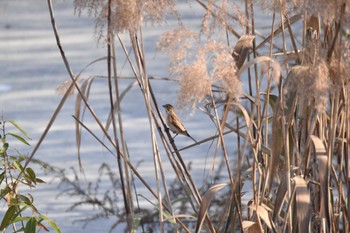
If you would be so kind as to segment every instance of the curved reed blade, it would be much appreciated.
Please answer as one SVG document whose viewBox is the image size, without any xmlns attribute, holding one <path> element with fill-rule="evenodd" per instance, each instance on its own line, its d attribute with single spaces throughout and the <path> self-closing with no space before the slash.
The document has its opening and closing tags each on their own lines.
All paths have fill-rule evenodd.
<svg viewBox="0 0 350 233">
<path fill-rule="evenodd" d="M 82 115 L 81 113 L 81 109 L 83 97 L 84 98 L 88 98 L 88 91 L 90 86 L 92 82 L 92 80 L 93 79 L 89 78 L 85 80 L 84 81 L 81 86 L 81 90 L 84 95 L 84 97 L 82 95 L 78 94 L 76 98 L 75 107 L 75 118 L 79 120 L 76 120 L 75 122 L 76 134 L 76 142 L 77 150 L 78 162 L 80 170 L 84 174 L 83 169 L 81 161 L 80 146 L 81 148 L 81 128 L 79 122 L 80 121 L 82 122 L 83 120 L 86 107 L 85 106 Z"/>
<path fill-rule="evenodd" d="M 211 202 L 216 192 L 218 192 L 218 191 L 226 186 L 226 184 L 219 184 L 213 186 L 207 191 L 202 199 L 198 215 L 198 216 L 195 233 L 196 231 L 196 233 L 200 232 L 200 230 L 203 224 L 209 208 Z"/>
<path fill-rule="evenodd" d="M 321 189 L 320 200 L 320 217 L 322 221 L 326 221 L 327 226 L 325 227 L 329 228 L 331 223 L 329 205 L 330 200 L 329 199 L 329 175 L 330 173 L 328 165 L 328 159 L 326 149 L 322 141 L 319 137 L 312 135 L 310 137 L 313 143 L 318 164 L 318 168 L 319 180 Z"/>
<path fill-rule="evenodd" d="M 311 199 L 310 198 L 310 191 L 308 190 L 307 183 L 302 177 L 298 176 L 293 178 L 295 182 L 295 200 L 296 216 L 298 224 L 298 232 L 308 232 L 309 230 L 309 223 L 311 211 L 310 210 Z"/>
<path fill-rule="evenodd" d="M 276 197 L 274 207 L 273 209 L 272 220 L 275 221 L 279 218 L 276 218 L 279 216 L 283 206 L 283 202 L 284 202 L 287 191 L 287 184 L 286 177 L 282 176 L 281 177 L 281 181 L 278 187 L 277 194 L 276 192 Z"/>
<path fill-rule="evenodd" d="M 240 68 L 237 74 L 238 78 L 242 73 L 243 71 L 247 69 L 251 66 L 255 64 L 269 62 L 273 64 L 277 64 L 279 62 L 277 62 L 273 59 L 267 56 L 261 56 L 259 57 L 258 57 L 246 63 L 242 66 Z M 278 76 L 281 74 L 275 74 Z M 271 67 L 273 67 L 272 65 Z"/>
<path fill-rule="evenodd" d="M 279 163 L 281 155 L 281 154 L 283 150 L 282 127 L 281 116 L 282 118 L 282 111 L 281 106 L 279 101 L 274 111 L 274 115 L 272 121 L 272 127 L 271 148 L 271 158 L 269 161 L 269 183 L 268 190 L 271 191 L 272 185 L 278 169 L 280 162 Z"/>
</svg>

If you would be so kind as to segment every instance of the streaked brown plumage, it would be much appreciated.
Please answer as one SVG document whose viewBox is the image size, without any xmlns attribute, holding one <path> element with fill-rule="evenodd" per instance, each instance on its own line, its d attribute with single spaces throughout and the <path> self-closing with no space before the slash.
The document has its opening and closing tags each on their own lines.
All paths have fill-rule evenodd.
<svg viewBox="0 0 350 233">
<path fill-rule="evenodd" d="M 178 118 L 172 105 L 168 104 L 166 104 L 162 106 L 165 108 L 166 112 L 166 118 L 167 124 L 170 130 L 174 133 L 175 133 L 175 137 L 174 138 L 179 134 L 181 134 L 190 137 L 193 141 L 197 142 L 194 138 L 190 136 L 183 124 L 181 122 L 179 118 Z"/>
</svg>

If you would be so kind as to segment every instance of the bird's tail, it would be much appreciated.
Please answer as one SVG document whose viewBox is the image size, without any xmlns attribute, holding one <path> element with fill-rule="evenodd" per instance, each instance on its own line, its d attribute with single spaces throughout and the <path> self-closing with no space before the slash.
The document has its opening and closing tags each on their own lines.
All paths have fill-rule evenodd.
<svg viewBox="0 0 350 233">
<path fill-rule="evenodd" d="M 186 135 L 192 139 L 195 143 L 198 143 L 192 136 L 191 137 L 187 131 L 186 134 Z"/>
</svg>

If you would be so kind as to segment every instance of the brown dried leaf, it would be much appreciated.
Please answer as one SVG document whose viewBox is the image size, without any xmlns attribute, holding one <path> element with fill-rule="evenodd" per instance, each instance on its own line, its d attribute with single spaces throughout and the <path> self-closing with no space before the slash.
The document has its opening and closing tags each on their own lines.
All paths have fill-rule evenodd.
<svg viewBox="0 0 350 233">
<path fill-rule="evenodd" d="M 243 221 L 242 223 L 243 231 L 245 233 L 263 233 L 263 231 L 260 226 L 258 222 L 247 221 Z"/>
<path fill-rule="evenodd" d="M 243 105 L 237 102 L 233 102 L 229 104 L 239 108 L 243 114 L 245 120 L 246 122 L 247 132 L 246 136 L 248 140 L 249 139 L 252 145 L 254 144 L 253 135 L 252 137 L 254 128 L 254 123 L 251 119 L 247 110 Z"/>
<path fill-rule="evenodd" d="M 239 70 L 237 74 L 238 77 L 240 77 L 240 76 L 244 70 L 248 69 L 251 66 L 255 64 L 262 63 L 276 63 L 278 62 L 273 59 L 267 56 L 261 56 L 259 57 L 258 57 L 248 62 L 240 67 L 237 64 L 237 68 L 239 68 Z"/>
<path fill-rule="evenodd" d="M 244 221 L 243 220 L 242 225 L 243 230 L 245 230 L 255 224 L 255 222 L 251 221 Z"/>
<path fill-rule="evenodd" d="M 285 198 L 285 197 L 287 190 L 287 183 L 286 178 L 285 176 L 281 176 L 281 181 L 280 183 L 277 191 L 276 198 L 273 210 L 272 220 L 275 221 L 280 212 L 282 208 L 282 204 Z"/>
<path fill-rule="evenodd" d="M 198 216 L 195 233 L 196 231 L 196 233 L 200 232 L 200 231 L 208 210 L 212 199 L 214 197 L 215 193 L 227 185 L 225 184 L 219 184 L 213 186 L 207 191 L 202 199 L 198 215 Z"/>
<path fill-rule="evenodd" d="M 329 208 L 328 204 L 329 202 L 329 197 L 328 193 L 329 185 L 329 181 L 328 177 L 330 173 L 328 172 L 330 172 L 328 168 L 328 160 L 327 156 L 326 149 L 321 139 L 316 136 L 312 135 L 310 137 L 314 145 L 316 155 L 318 164 L 318 168 L 319 180 L 321 189 L 321 193 L 320 200 L 321 200 L 320 207 L 320 215 L 321 219 L 326 219 L 328 223 L 330 223 Z"/>
<path fill-rule="evenodd" d="M 268 211 L 262 206 L 261 205 L 257 206 L 253 204 L 248 208 L 252 208 L 252 210 L 254 210 L 257 214 L 266 224 L 269 229 L 272 230 L 272 225 L 269 215 Z"/>
<path fill-rule="evenodd" d="M 302 177 L 298 176 L 293 178 L 295 182 L 295 200 L 296 206 L 295 204 L 297 216 L 296 214 L 298 225 L 298 232 L 308 232 L 309 230 L 310 208 L 311 201 L 310 197 L 310 193 L 307 186 L 307 183 Z"/>
<path fill-rule="evenodd" d="M 282 122 L 281 124 L 282 110 L 280 105 L 280 101 L 276 105 L 272 121 L 272 128 L 271 149 L 271 158 L 269 162 L 269 191 L 271 191 L 272 186 L 274 178 L 276 175 L 279 165 L 280 156 L 283 148 L 282 137 Z"/>
<path fill-rule="evenodd" d="M 250 35 L 242 35 L 237 42 L 234 48 L 234 50 L 232 54 L 236 62 L 236 66 L 237 66 L 239 70 L 243 65 L 248 55 L 249 51 L 253 46 L 253 41 L 255 37 L 256 36 Z"/>
</svg>

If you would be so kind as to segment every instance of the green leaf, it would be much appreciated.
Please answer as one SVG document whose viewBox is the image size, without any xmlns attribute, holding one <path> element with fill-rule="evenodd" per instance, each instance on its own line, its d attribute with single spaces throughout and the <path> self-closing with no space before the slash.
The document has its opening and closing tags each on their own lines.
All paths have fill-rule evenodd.
<svg viewBox="0 0 350 233">
<path fill-rule="evenodd" d="M 275 109 L 275 107 L 278 102 L 278 96 L 273 94 L 270 94 L 269 97 L 269 103 L 272 109 Z"/>
<path fill-rule="evenodd" d="M 18 156 L 15 156 L 13 160 L 15 160 L 21 163 L 21 162 L 26 160 L 26 157 L 22 155 Z"/>
<path fill-rule="evenodd" d="M 182 197 L 180 198 L 174 198 L 176 199 L 172 200 L 172 204 L 174 204 L 181 203 L 179 204 L 184 203 L 188 202 L 189 199 L 186 197 Z"/>
<path fill-rule="evenodd" d="M 16 206 L 12 205 L 13 206 L 10 206 L 6 212 L 4 217 L 1 223 L 0 227 L 0 231 L 3 231 L 6 227 L 7 229 L 7 226 L 11 224 L 16 212 Z"/>
<path fill-rule="evenodd" d="M 39 178 L 36 178 L 36 183 L 47 183 L 45 181 Z"/>
<path fill-rule="evenodd" d="M 27 133 L 14 121 L 12 120 L 8 120 L 5 122 L 9 122 L 10 123 L 20 131 L 26 138 L 31 139 Z"/>
<path fill-rule="evenodd" d="M 15 138 L 23 143 L 27 145 L 30 145 L 25 139 L 18 135 L 11 133 L 6 133 L 6 135 L 9 135 Z"/>
<path fill-rule="evenodd" d="M 0 184 L 1 184 L 5 177 L 5 171 L 1 173 L 0 176 Z"/>
<path fill-rule="evenodd" d="M 164 211 L 162 213 L 165 218 L 170 222 L 176 231 L 178 231 L 178 226 L 176 224 L 176 222 L 175 222 L 173 217 L 168 214 Z M 141 194 L 139 194 L 137 195 L 143 198 L 156 208 L 159 210 L 159 208 L 156 204 L 146 197 Z M 134 225 L 133 227 L 135 227 Z"/>
<path fill-rule="evenodd" d="M 23 168 L 23 166 L 17 161 L 16 160 L 13 164 L 14 167 L 20 172 L 22 172 Z"/>
<path fill-rule="evenodd" d="M 50 226 L 54 229 L 56 233 L 61 233 L 61 232 L 56 223 L 52 220 L 46 216 L 44 215 L 40 215 L 40 218 L 44 219 L 47 223 L 49 223 Z"/>
<path fill-rule="evenodd" d="M 0 190 L 0 199 L 4 198 L 11 190 L 8 185 L 7 187 L 6 185 L 6 187 Z"/>
<path fill-rule="evenodd" d="M 29 217 L 23 217 L 22 216 L 14 218 L 13 222 L 12 223 L 20 222 L 27 221 L 31 218 Z"/>
<path fill-rule="evenodd" d="M 32 205 L 32 203 L 30 199 L 23 195 L 19 194 L 17 194 L 17 197 L 22 200 L 25 204 L 30 205 Z"/>
<path fill-rule="evenodd" d="M 27 223 L 24 231 L 26 233 L 36 233 L 36 229 L 37 221 L 35 217 L 31 217 Z"/>
<path fill-rule="evenodd" d="M 7 150 L 9 146 L 9 144 L 5 142 L 3 145 L 3 146 L 0 152 L 0 155 L 3 155 Z"/>
<path fill-rule="evenodd" d="M 137 229 L 139 226 L 141 222 L 142 216 L 141 216 L 138 214 L 136 214 L 134 218 L 132 226 L 131 233 L 137 233 Z"/>
<path fill-rule="evenodd" d="M 27 169 L 26 167 L 26 172 L 32 182 L 36 184 L 36 175 L 33 169 L 29 167 Z"/>
<path fill-rule="evenodd" d="M 30 202 L 33 203 L 34 201 L 34 200 L 33 196 L 29 193 L 26 195 L 30 196 L 27 198 L 30 198 Z"/>
<path fill-rule="evenodd" d="M 16 222 L 20 220 L 17 219 L 21 218 L 21 216 L 25 210 L 28 210 L 26 209 L 30 206 L 28 205 L 23 202 L 19 202 L 14 205 L 15 206 L 17 207 L 17 210 L 14 216 L 11 224 Z M 31 217 L 28 217 L 28 221 L 30 218 Z M 21 208 L 19 207 L 24 206 Z M 17 200 L 16 198 L 15 200 Z"/>
</svg>

